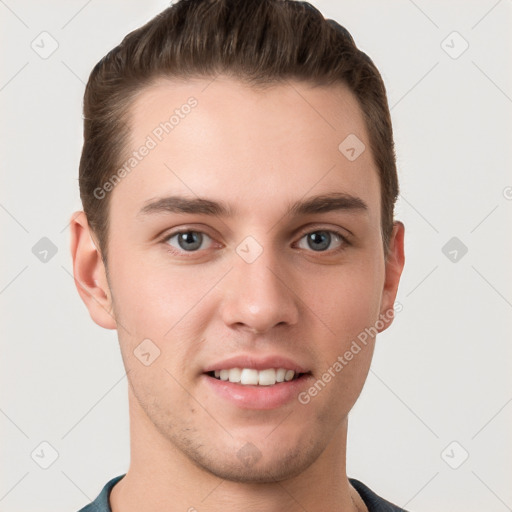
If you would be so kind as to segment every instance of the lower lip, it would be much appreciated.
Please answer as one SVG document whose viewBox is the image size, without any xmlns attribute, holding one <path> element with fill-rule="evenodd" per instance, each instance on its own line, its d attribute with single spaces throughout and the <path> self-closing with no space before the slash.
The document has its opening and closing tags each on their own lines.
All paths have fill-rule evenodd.
<svg viewBox="0 0 512 512">
<path fill-rule="evenodd" d="M 258 409 L 265 410 L 278 408 L 293 400 L 297 400 L 298 395 L 307 385 L 312 376 L 304 374 L 298 379 L 269 386 L 242 385 L 238 383 L 234 383 L 227 381 L 223 381 L 203 374 L 202 377 L 214 392 L 237 407 L 245 409 Z"/>
</svg>

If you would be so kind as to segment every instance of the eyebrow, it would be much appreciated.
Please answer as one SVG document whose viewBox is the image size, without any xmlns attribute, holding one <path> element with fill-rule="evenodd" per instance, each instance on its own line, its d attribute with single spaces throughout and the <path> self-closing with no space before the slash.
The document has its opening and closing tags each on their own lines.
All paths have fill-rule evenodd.
<svg viewBox="0 0 512 512">
<path fill-rule="evenodd" d="M 162 213 L 200 214 L 207 215 L 225 217 L 232 217 L 236 215 L 236 211 L 224 202 L 201 198 L 188 198 L 181 196 L 170 196 L 148 200 L 138 213 L 136 217 Z M 304 200 L 300 200 L 293 203 L 287 209 L 286 215 L 298 216 L 312 214 L 316 214 L 334 211 L 368 211 L 368 206 L 361 198 L 345 193 L 332 193 L 328 194 L 318 195 Z"/>
</svg>

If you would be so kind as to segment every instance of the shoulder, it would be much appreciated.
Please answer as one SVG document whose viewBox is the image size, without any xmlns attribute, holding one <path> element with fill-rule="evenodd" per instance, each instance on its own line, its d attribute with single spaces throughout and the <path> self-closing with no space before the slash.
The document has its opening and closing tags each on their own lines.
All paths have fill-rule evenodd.
<svg viewBox="0 0 512 512">
<path fill-rule="evenodd" d="M 363 483 L 357 479 L 349 478 L 349 481 L 359 494 L 367 507 L 369 512 L 408 512 L 403 509 L 384 499 L 379 496 Z"/>
<path fill-rule="evenodd" d="M 107 482 L 95 500 L 77 512 L 112 512 L 110 507 L 109 498 L 110 493 L 115 484 L 121 479 L 125 476 L 125 473 L 114 478 Z"/>
</svg>

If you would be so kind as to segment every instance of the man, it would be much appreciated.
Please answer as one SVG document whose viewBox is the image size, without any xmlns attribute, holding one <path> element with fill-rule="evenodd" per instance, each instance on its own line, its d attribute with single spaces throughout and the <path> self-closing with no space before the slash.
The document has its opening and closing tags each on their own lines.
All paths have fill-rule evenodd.
<svg viewBox="0 0 512 512">
<path fill-rule="evenodd" d="M 404 258 L 404 226 L 392 217 L 398 190 L 391 124 L 384 85 L 372 61 L 357 49 L 349 33 L 307 3 L 282 0 L 181 0 L 129 35 L 94 67 L 84 95 L 84 144 L 80 168 L 80 189 L 84 211 L 72 214 L 71 248 L 76 286 L 94 321 L 106 329 L 116 329 L 129 384 L 131 459 L 127 473 L 110 480 L 96 500 L 81 512 L 232 511 L 402 511 L 346 473 L 347 416 L 360 394 L 370 367 L 376 335 L 390 325 Z"/>
</svg>

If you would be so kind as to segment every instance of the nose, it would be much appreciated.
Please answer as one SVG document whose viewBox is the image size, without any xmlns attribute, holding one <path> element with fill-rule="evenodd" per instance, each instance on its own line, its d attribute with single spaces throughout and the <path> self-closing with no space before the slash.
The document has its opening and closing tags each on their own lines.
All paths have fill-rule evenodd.
<svg viewBox="0 0 512 512">
<path fill-rule="evenodd" d="M 233 257 L 233 268 L 222 282 L 222 295 L 220 313 L 224 323 L 230 328 L 247 330 L 259 334 L 267 332 L 277 326 L 290 326 L 297 323 L 299 316 L 299 307 L 300 301 L 294 289 L 293 282 L 283 264 L 279 264 L 278 259 L 270 249 L 265 249 L 257 259 L 249 263 L 235 253 Z"/>
</svg>

